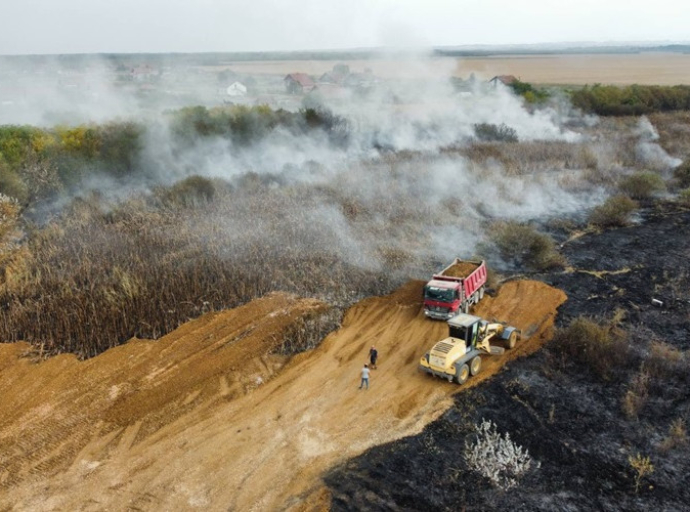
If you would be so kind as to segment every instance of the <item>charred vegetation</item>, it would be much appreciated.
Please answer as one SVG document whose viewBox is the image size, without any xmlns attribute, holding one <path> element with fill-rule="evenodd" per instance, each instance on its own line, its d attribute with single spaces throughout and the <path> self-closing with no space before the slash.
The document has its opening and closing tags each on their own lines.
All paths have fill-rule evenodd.
<svg viewBox="0 0 690 512">
<path fill-rule="evenodd" d="M 373 449 L 332 472 L 326 480 L 332 491 L 334 510 L 371 510 L 445 508 L 457 507 L 480 510 L 643 510 L 651 506 L 669 510 L 684 509 L 690 498 L 683 476 L 689 471 L 687 426 L 690 410 L 688 383 L 690 372 L 690 272 L 686 258 L 690 251 L 689 238 L 681 235 L 690 225 L 690 212 L 671 203 L 660 203 L 642 211 L 643 221 L 634 226 L 587 234 L 565 243 L 563 253 L 573 267 L 568 271 L 542 274 L 543 279 L 568 293 L 568 301 L 561 307 L 555 336 L 545 350 L 514 363 L 490 383 L 457 395 L 455 407 L 417 436 Z M 482 421 L 490 421 L 542 466 L 530 468 L 509 491 L 503 491 L 471 467 L 462 455 L 466 441 L 472 439 Z"/>
</svg>

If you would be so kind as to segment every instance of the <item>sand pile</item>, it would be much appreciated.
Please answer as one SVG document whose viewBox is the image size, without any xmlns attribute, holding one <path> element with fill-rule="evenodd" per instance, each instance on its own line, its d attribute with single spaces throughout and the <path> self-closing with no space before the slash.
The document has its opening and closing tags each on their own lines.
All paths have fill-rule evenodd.
<svg viewBox="0 0 690 512">
<path fill-rule="evenodd" d="M 184 326 L 157 342 L 134 341 L 83 363 L 65 355 L 34 365 L 20 355 L 28 349 L 26 344 L 0 345 L 0 384 L 4 394 L 0 409 L 0 506 L 22 510 L 263 510 L 327 506 L 328 500 L 318 477 L 330 468 L 375 445 L 416 433 L 450 406 L 452 394 L 491 376 L 508 360 L 539 348 L 550 336 L 556 309 L 566 298 L 562 292 L 538 282 L 518 281 L 505 284 L 496 297 L 486 297 L 474 312 L 480 316 L 508 321 L 530 335 L 521 346 L 499 358 L 486 358 L 483 371 L 462 387 L 417 372 L 417 362 L 428 348 L 448 333 L 446 323 L 425 319 L 421 310 L 422 282 L 411 282 L 390 296 L 365 299 L 349 310 L 339 331 L 330 335 L 317 349 L 289 360 L 268 355 L 288 325 L 325 307 L 318 302 L 274 294 L 236 310 L 208 315 Z M 371 345 L 376 345 L 380 355 L 378 369 L 372 372 L 370 391 L 358 390 L 359 372 Z"/>
<path fill-rule="evenodd" d="M 475 270 L 480 266 L 476 263 L 466 262 L 460 262 L 451 266 L 443 275 L 449 277 L 459 277 L 463 278 L 467 277 Z"/>
</svg>

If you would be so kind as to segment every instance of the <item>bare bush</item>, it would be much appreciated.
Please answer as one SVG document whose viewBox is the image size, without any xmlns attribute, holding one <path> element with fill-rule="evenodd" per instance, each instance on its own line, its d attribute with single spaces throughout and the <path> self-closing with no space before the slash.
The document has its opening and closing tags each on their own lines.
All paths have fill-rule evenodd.
<svg viewBox="0 0 690 512">
<path fill-rule="evenodd" d="M 646 370 L 642 369 L 640 372 L 634 375 L 623 398 L 622 408 L 624 413 L 630 420 L 638 417 L 641 411 L 646 404 L 649 396 L 649 387 L 651 376 Z"/>
<path fill-rule="evenodd" d="M 632 470 L 634 475 L 635 491 L 636 495 L 639 491 L 640 487 L 643 478 L 654 472 L 654 467 L 649 457 L 644 457 L 638 453 L 635 457 L 631 456 L 628 457 L 628 461 Z"/>
<path fill-rule="evenodd" d="M 18 229 L 18 223 L 21 210 L 19 203 L 16 199 L 6 196 L 0 193 L 0 276 L 3 282 L 6 278 L 8 271 L 20 252 L 17 240 L 20 236 L 20 232 Z"/>
<path fill-rule="evenodd" d="M 681 418 L 677 418 L 670 425 L 668 434 L 660 444 L 660 451 L 667 452 L 675 448 L 687 445 L 688 439 L 686 425 L 685 421 Z"/>
<path fill-rule="evenodd" d="M 339 247 L 323 233 L 323 223 L 317 224 L 306 201 L 295 201 L 284 191 L 273 193 L 264 188 L 253 193 L 216 190 L 214 199 L 191 209 L 183 205 L 161 205 L 157 195 L 133 199 L 115 208 L 110 208 L 97 196 L 74 202 L 56 221 L 33 233 L 25 248 L 22 271 L 8 274 L 0 287 L 0 300 L 5 305 L 0 320 L 0 339 L 4 341 L 25 340 L 45 347 L 46 353 L 72 352 L 82 357 L 90 357 L 134 337 L 155 339 L 207 311 L 234 307 L 272 291 L 285 291 L 326 300 L 344 308 L 362 296 L 386 293 L 399 283 L 393 275 L 351 264 L 338 251 Z M 296 347 L 316 338 L 296 336 Z"/>
<path fill-rule="evenodd" d="M 533 461 L 527 450 L 512 441 L 509 433 L 501 434 L 497 431 L 497 425 L 490 421 L 483 420 L 481 424 L 476 426 L 476 438 L 473 443 L 465 442 L 464 456 L 468 467 L 486 477 L 495 486 L 505 490 L 516 486 L 519 479 L 532 467 Z M 536 461 L 536 467 L 541 466 Z"/>
<path fill-rule="evenodd" d="M 499 163 L 508 175 L 525 175 L 540 171 L 551 172 L 555 169 L 583 169 L 596 170 L 599 164 L 596 156 L 589 144 L 579 143 L 571 143 L 563 141 L 522 141 L 518 144 L 512 143 L 501 143 L 489 140 L 481 140 L 460 148 L 446 148 L 445 153 L 458 153 L 466 157 L 475 165 L 482 166 L 492 163 Z"/>
<path fill-rule="evenodd" d="M 213 180 L 200 176 L 191 176 L 167 188 L 163 188 L 159 189 L 159 196 L 164 204 L 171 206 L 180 206 L 189 208 L 193 208 L 208 203 L 214 199 L 216 192 L 216 184 Z"/>
<path fill-rule="evenodd" d="M 333 308 L 308 318 L 301 318 L 291 326 L 291 330 L 284 334 L 283 341 L 275 352 L 285 355 L 292 355 L 310 350 L 318 346 L 327 335 L 340 327 L 343 315 L 343 311 Z"/>
<path fill-rule="evenodd" d="M 516 130 L 504 124 L 498 125 L 486 123 L 474 124 L 475 136 L 482 141 L 518 142 L 518 138 Z"/>
</svg>

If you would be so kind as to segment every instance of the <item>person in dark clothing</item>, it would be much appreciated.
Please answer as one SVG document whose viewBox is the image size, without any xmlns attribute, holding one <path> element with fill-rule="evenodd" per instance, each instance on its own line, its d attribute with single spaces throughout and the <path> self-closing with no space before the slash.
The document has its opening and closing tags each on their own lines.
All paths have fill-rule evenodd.
<svg viewBox="0 0 690 512">
<path fill-rule="evenodd" d="M 376 364 L 378 356 L 378 354 L 377 349 L 373 346 L 372 346 L 369 352 L 370 358 L 370 362 L 372 369 L 376 369 Z"/>
</svg>

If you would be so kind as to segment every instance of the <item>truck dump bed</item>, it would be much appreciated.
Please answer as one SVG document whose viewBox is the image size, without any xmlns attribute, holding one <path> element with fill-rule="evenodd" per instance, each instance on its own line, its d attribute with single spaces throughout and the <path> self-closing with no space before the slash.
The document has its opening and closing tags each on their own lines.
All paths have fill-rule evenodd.
<svg viewBox="0 0 690 512">
<path fill-rule="evenodd" d="M 441 272 L 439 275 L 446 277 L 466 278 L 480 266 L 481 262 L 460 261 L 456 259 L 453 264 L 452 264 Z"/>
<path fill-rule="evenodd" d="M 433 276 L 433 280 L 446 281 L 452 281 L 461 283 L 462 285 L 465 297 L 469 297 L 485 284 L 487 279 L 487 271 L 485 261 L 469 261 L 456 258 L 452 263 L 438 274 Z"/>
</svg>

